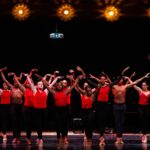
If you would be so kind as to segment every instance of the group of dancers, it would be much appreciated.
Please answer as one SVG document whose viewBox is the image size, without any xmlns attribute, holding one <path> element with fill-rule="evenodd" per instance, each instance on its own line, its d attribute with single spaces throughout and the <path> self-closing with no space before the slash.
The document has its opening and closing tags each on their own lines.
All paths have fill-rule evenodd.
<svg viewBox="0 0 150 150">
<path fill-rule="evenodd" d="M 104 135 L 108 117 L 108 110 L 109 94 L 111 90 L 113 97 L 113 110 L 115 126 L 116 138 L 115 144 L 124 144 L 122 137 L 123 133 L 123 127 L 125 119 L 126 105 L 126 99 L 125 97 L 127 89 L 132 87 L 139 92 L 139 105 L 138 110 L 139 110 L 142 133 L 143 134 L 141 138 L 142 143 L 147 143 L 147 138 L 146 117 L 148 114 L 150 96 L 150 92 L 148 89 L 148 85 L 146 81 L 150 76 L 150 73 L 148 73 L 142 77 L 132 82 L 133 73 L 130 77 L 124 75 L 130 67 L 125 68 L 120 74 L 117 78 L 113 83 L 106 73 L 102 72 L 99 77 L 94 76 L 91 74 L 86 74 L 84 70 L 80 66 L 76 66 L 76 70 L 70 69 L 68 74 L 65 76 L 61 76 L 59 71 L 56 71 L 52 74 L 46 74 L 44 77 L 40 75 L 38 69 L 33 69 L 28 73 L 21 73 L 19 77 L 13 72 L 7 72 L 7 67 L 0 69 L 1 77 L 3 81 L 3 88 L 0 89 L 0 109 L 2 129 L 2 134 L 3 142 L 7 142 L 7 123 L 8 115 L 11 114 L 13 131 L 13 138 L 12 143 L 20 143 L 22 116 L 22 111 L 24 119 L 26 135 L 26 141 L 29 146 L 31 143 L 31 137 L 33 116 L 35 120 L 35 128 L 37 132 L 37 138 L 36 142 L 39 146 L 43 146 L 43 138 L 42 136 L 44 119 L 47 106 L 48 94 L 51 94 L 53 97 L 55 108 L 56 130 L 57 134 L 58 144 L 65 145 L 69 143 L 68 136 L 70 111 L 71 103 L 71 95 L 73 90 L 75 90 L 80 94 L 81 100 L 81 109 L 82 107 L 81 115 L 83 123 L 84 133 L 83 146 L 91 146 L 94 127 L 93 123 L 96 117 L 99 134 L 99 146 L 105 145 L 105 137 Z M 12 85 L 6 78 L 5 72 L 9 73 L 8 74 L 7 78 L 12 75 L 14 83 Z M 39 81 L 35 84 L 32 77 L 34 75 Z M 141 81 L 141 87 L 137 86 Z M 93 112 L 93 103 L 95 107 Z M 24 82 L 22 79 L 24 75 Z"/>
</svg>

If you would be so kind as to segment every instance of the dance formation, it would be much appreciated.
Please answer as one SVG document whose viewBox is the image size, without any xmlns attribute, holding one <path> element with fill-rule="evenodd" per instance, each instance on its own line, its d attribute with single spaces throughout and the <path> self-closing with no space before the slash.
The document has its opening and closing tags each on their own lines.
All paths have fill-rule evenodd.
<svg viewBox="0 0 150 150">
<path fill-rule="evenodd" d="M 112 91 L 113 101 L 114 129 L 115 129 L 116 139 L 115 144 L 123 144 L 124 142 L 122 137 L 123 133 L 123 128 L 125 120 L 126 107 L 126 92 L 128 88 L 132 88 L 137 91 L 139 95 L 138 110 L 142 135 L 141 140 L 142 143 L 147 143 L 147 132 L 148 130 L 147 125 L 149 109 L 150 92 L 148 89 L 148 85 L 147 81 L 150 77 L 150 73 L 148 73 L 142 77 L 133 81 L 133 77 L 135 73 L 129 77 L 124 74 L 131 68 L 129 67 L 125 68 L 120 74 L 117 78 L 116 81 L 112 81 L 106 73 L 102 72 L 99 77 L 97 77 L 91 74 L 87 74 L 80 66 L 76 66 L 76 70 L 70 69 L 67 75 L 61 76 L 59 71 L 56 71 L 52 74 L 47 74 L 41 77 L 39 69 L 33 69 L 28 73 L 20 73 L 19 77 L 13 72 L 7 72 L 7 67 L 0 69 L 1 77 L 3 81 L 3 86 L 0 90 L 0 109 L 1 129 L 3 142 L 7 142 L 7 138 L 8 120 L 11 115 L 11 118 L 13 137 L 12 143 L 21 144 L 20 138 L 21 134 L 22 127 L 21 129 L 22 120 L 24 120 L 24 126 L 26 134 L 26 138 L 25 138 L 27 145 L 31 144 L 31 134 L 33 130 L 37 130 L 37 138 L 36 142 L 38 146 L 43 146 L 43 135 L 42 135 L 45 119 L 47 108 L 48 95 L 51 94 L 54 102 L 55 116 L 55 121 L 58 144 L 61 145 L 65 145 L 69 143 L 68 133 L 71 114 L 72 113 L 71 104 L 72 91 L 75 90 L 80 95 L 81 103 L 81 116 L 84 130 L 83 145 L 86 146 L 92 146 L 92 138 L 94 130 L 94 122 L 96 119 L 96 127 L 99 134 L 99 146 L 105 146 L 105 138 L 104 133 L 107 126 L 109 95 Z M 8 77 L 13 77 L 13 84 L 8 81 Z M 33 76 L 36 77 L 38 82 L 33 81 Z M 33 121 L 34 121 L 36 125 L 33 129 Z M 6 73 L 8 74 L 6 78 Z M 139 85 L 140 82 L 141 88 Z"/>
</svg>

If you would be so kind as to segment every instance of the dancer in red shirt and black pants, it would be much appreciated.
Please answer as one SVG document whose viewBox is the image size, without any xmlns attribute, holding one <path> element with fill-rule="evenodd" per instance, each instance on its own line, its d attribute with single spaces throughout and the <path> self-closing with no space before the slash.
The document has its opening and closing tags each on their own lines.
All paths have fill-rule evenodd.
<svg viewBox="0 0 150 150">
<path fill-rule="evenodd" d="M 7 126 L 9 122 L 8 118 L 9 120 L 10 116 L 10 98 L 11 94 L 9 89 L 8 88 L 7 84 L 4 82 L 3 85 L 3 89 L 0 89 L 0 111 L 1 121 L 2 129 L 3 135 L 2 133 L 3 139 L 3 143 L 7 142 L 7 137 L 6 133 L 7 129 Z"/>
<path fill-rule="evenodd" d="M 77 78 L 72 86 L 66 90 L 62 84 L 62 82 L 58 82 L 56 85 L 55 91 L 54 89 L 49 87 L 47 83 L 44 79 L 42 80 L 44 84 L 53 95 L 54 99 L 55 107 L 56 117 L 57 133 L 61 133 L 61 137 L 58 140 L 60 145 L 68 144 L 67 136 L 68 130 L 68 124 L 69 120 L 68 122 L 69 117 L 68 108 L 68 96 L 71 92 L 73 89 L 77 84 L 79 80 L 79 77 L 77 77 Z"/>
<path fill-rule="evenodd" d="M 78 85 L 76 89 L 81 95 L 82 110 L 81 114 L 83 122 L 84 129 L 85 133 L 85 136 L 83 144 L 85 146 L 91 146 L 92 142 L 93 128 L 94 115 L 93 108 L 93 103 L 95 99 L 95 91 L 93 92 L 91 87 L 88 84 L 83 91 L 83 89 L 81 89 Z"/>
<path fill-rule="evenodd" d="M 141 89 L 139 86 L 135 85 L 133 86 L 135 90 L 137 90 L 139 94 L 139 100 L 138 105 L 139 103 L 138 110 L 139 114 L 140 122 L 141 131 L 143 135 L 142 136 L 142 143 L 147 143 L 147 135 L 146 135 L 148 131 L 148 125 L 147 127 L 148 122 L 149 112 L 149 107 L 150 95 L 150 91 L 148 89 L 148 85 L 146 81 L 145 81 L 141 83 Z"/>
<path fill-rule="evenodd" d="M 42 81 L 38 81 L 36 87 L 34 84 L 28 74 L 23 74 L 26 76 L 29 83 L 34 96 L 33 103 L 34 111 L 34 115 L 36 123 L 36 129 L 38 134 L 37 143 L 39 147 L 43 146 L 43 141 L 42 136 L 43 128 L 45 120 L 43 119 L 45 119 L 45 115 L 47 106 L 47 101 L 48 91 L 47 89 L 43 90 L 44 86 Z M 58 78 L 57 78 L 49 85 L 48 86 L 49 88 L 53 86 L 53 84 L 55 84 Z"/>
</svg>

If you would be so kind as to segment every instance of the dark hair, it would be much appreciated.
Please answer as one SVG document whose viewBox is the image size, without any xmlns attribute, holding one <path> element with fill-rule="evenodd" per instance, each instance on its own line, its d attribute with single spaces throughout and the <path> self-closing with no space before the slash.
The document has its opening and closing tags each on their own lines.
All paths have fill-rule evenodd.
<svg viewBox="0 0 150 150">
<path fill-rule="evenodd" d="M 99 78 L 103 77 L 107 78 L 107 76 L 103 73 L 102 72 L 99 76 Z"/>
<path fill-rule="evenodd" d="M 85 88 L 86 91 L 88 88 L 91 88 L 91 86 L 87 85 Z"/>
</svg>

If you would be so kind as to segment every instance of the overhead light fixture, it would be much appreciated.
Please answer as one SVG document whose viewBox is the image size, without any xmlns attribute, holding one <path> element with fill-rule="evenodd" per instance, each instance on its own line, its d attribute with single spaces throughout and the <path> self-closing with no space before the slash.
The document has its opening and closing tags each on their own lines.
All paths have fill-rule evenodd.
<svg viewBox="0 0 150 150">
<path fill-rule="evenodd" d="M 57 15 L 60 19 L 64 21 L 68 21 L 72 19 L 75 15 L 75 10 L 73 6 L 69 4 L 63 4 L 59 7 L 58 7 L 57 11 Z"/>
<path fill-rule="evenodd" d="M 104 12 L 102 12 L 104 17 L 105 17 L 107 21 L 115 21 L 119 19 L 120 15 L 120 10 L 114 6 L 108 6 L 102 11 Z"/>
<path fill-rule="evenodd" d="M 49 38 L 52 39 L 63 39 L 64 38 L 64 34 L 59 32 L 58 33 L 57 25 L 56 23 L 56 31 L 49 34 Z"/>
<path fill-rule="evenodd" d="M 12 12 L 12 16 L 13 14 L 14 18 L 20 21 L 26 20 L 29 16 L 30 15 L 30 11 L 29 7 L 25 4 L 24 3 L 20 3 L 18 4 L 17 4 L 13 7 Z"/>
</svg>

